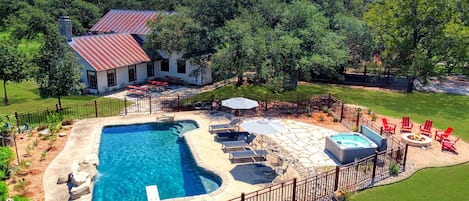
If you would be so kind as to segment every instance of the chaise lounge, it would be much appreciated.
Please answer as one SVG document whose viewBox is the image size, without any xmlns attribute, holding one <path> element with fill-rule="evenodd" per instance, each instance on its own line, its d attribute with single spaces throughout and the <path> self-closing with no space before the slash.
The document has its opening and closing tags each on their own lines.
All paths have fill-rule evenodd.
<svg viewBox="0 0 469 201">
<path fill-rule="evenodd" d="M 243 151 L 236 151 L 230 152 L 229 158 L 232 163 L 234 163 L 235 160 L 246 159 L 251 159 L 254 161 L 258 158 L 262 159 L 260 160 L 265 160 L 265 158 L 268 153 L 266 150 L 245 150 Z"/>
<path fill-rule="evenodd" d="M 245 148 L 246 148 L 251 144 L 256 137 L 256 136 L 252 134 L 248 136 L 246 140 L 231 141 L 223 142 L 222 143 L 222 149 L 225 153 L 227 149 Z"/>
<path fill-rule="evenodd" d="M 238 124 L 242 121 L 239 119 L 233 119 L 230 123 L 226 124 L 221 124 L 209 125 L 209 131 L 211 134 L 222 131 L 234 131 L 237 126 L 238 128 Z"/>
<path fill-rule="evenodd" d="M 219 140 L 221 138 L 234 138 L 247 137 L 249 134 L 249 132 L 218 132 L 220 133 L 216 133 L 214 137 L 215 137 L 215 141 Z"/>
</svg>

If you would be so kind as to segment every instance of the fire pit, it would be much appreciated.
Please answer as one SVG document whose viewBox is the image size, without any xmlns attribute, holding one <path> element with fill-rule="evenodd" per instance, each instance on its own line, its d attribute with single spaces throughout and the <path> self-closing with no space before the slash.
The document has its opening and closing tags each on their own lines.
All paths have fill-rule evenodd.
<svg viewBox="0 0 469 201">
<path fill-rule="evenodd" d="M 431 146 L 432 139 L 430 137 L 423 135 L 422 135 L 419 133 L 411 134 L 413 133 L 406 133 L 401 135 L 401 141 L 408 144 L 412 146 L 417 146 L 422 147 Z"/>
</svg>

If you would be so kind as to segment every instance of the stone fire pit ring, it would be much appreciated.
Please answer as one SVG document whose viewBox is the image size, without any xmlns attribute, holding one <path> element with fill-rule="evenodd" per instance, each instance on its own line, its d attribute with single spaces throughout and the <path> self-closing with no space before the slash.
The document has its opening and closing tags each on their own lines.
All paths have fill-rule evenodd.
<svg viewBox="0 0 469 201">
<path fill-rule="evenodd" d="M 415 140 L 412 138 L 416 135 L 412 133 L 406 133 L 401 135 L 401 142 L 408 144 L 412 146 L 423 147 L 431 146 L 432 139 L 429 137 L 424 135 L 420 135 L 421 140 Z"/>
</svg>

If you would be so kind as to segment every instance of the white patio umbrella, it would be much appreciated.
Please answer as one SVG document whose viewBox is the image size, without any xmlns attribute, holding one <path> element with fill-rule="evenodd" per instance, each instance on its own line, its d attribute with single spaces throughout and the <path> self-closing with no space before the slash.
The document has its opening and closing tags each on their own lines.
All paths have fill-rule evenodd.
<svg viewBox="0 0 469 201">
<path fill-rule="evenodd" d="M 251 133 L 255 133 L 263 136 L 264 135 L 272 135 L 281 132 L 285 131 L 287 128 L 278 122 L 266 119 L 262 119 L 260 120 L 252 120 L 244 121 L 240 126 L 243 130 Z M 263 138 L 262 136 L 261 149 L 262 151 L 263 142 Z"/>
<path fill-rule="evenodd" d="M 232 98 L 224 100 L 222 100 L 222 106 L 227 107 L 233 109 L 239 109 L 237 110 L 244 109 L 251 109 L 259 106 L 258 102 L 257 101 L 241 97 L 235 97 L 237 98 Z"/>
</svg>

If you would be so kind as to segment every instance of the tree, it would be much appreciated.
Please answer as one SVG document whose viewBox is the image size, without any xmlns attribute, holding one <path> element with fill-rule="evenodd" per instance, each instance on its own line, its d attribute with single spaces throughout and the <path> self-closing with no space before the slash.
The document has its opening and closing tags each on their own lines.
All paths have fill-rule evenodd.
<svg viewBox="0 0 469 201">
<path fill-rule="evenodd" d="M 3 80 L 4 100 L 4 105 L 8 105 L 9 103 L 6 86 L 8 81 L 18 82 L 26 77 L 26 70 L 28 67 L 25 57 L 27 57 L 23 53 L 18 50 L 18 46 L 16 42 L 12 39 L 2 39 L 0 42 L 0 79 Z"/>
<path fill-rule="evenodd" d="M 7 25 L 8 23 L 9 28 L 13 30 L 12 35 L 15 39 L 21 40 L 22 39 L 26 39 L 30 40 L 36 38 L 40 34 L 44 34 L 51 28 L 56 25 L 51 16 L 46 13 L 38 8 L 27 4 L 23 4 L 24 7 L 16 12 L 14 15 L 10 15 L 7 20 Z"/>
<path fill-rule="evenodd" d="M 52 29 L 44 36 L 45 42 L 40 49 L 40 54 L 36 59 L 36 63 L 39 67 L 36 79 L 39 85 L 41 96 L 54 96 L 58 98 L 59 104 L 61 104 L 61 96 L 64 96 L 74 94 L 78 94 L 83 87 L 83 86 L 80 82 L 80 67 L 70 47 L 65 42 L 65 38 L 60 35 L 57 29 Z"/>
<path fill-rule="evenodd" d="M 373 28 L 378 34 L 379 40 L 384 44 L 385 48 L 383 54 L 383 60 L 384 64 L 388 69 L 392 67 L 399 69 L 400 74 L 408 77 L 408 83 L 407 92 L 412 92 L 414 80 L 418 78 L 426 79 L 430 75 L 438 75 L 435 69 L 436 64 L 451 62 L 445 55 L 448 52 L 460 52 L 461 46 L 446 43 L 447 39 L 453 41 L 450 36 L 448 27 L 454 20 L 463 18 L 460 11 L 457 10 L 458 1 L 444 0 L 417 0 L 413 1 L 401 0 L 383 0 L 375 2 L 371 5 L 370 10 L 365 13 L 364 17 L 369 26 Z M 461 23 L 460 26 L 467 26 L 467 24 Z M 462 40 L 464 41 L 469 40 L 468 38 Z M 461 58 L 452 57 L 458 60 Z"/>
</svg>

